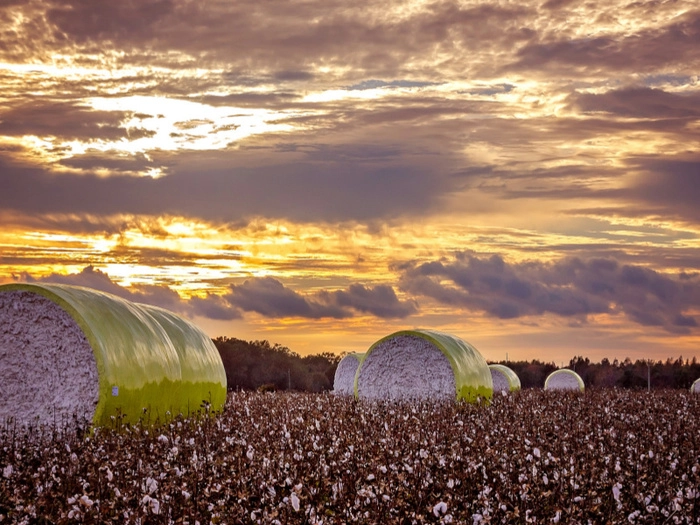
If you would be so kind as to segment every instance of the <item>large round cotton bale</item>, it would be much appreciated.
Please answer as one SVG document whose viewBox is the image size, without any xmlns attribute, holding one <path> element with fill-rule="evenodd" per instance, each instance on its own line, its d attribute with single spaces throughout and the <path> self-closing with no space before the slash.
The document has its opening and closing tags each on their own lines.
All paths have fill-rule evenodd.
<svg viewBox="0 0 700 525">
<path fill-rule="evenodd" d="M 221 359 L 212 341 L 193 324 L 165 310 L 130 302 L 112 295 L 81 287 L 55 284 L 9 284 L 0 287 L 0 420 L 12 419 L 21 424 L 40 424 L 64 426 L 75 417 L 96 425 L 109 424 L 114 416 L 131 423 L 145 417 L 154 421 L 171 415 L 194 413 L 204 404 L 215 411 L 222 409 L 226 396 L 226 378 Z"/>
<path fill-rule="evenodd" d="M 334 379 L 334 393 L 340 395 L 345 395 L 350 396 L 354 395 L 354 386 L 356 373 L 365 355 L 364 353 L 349 353 L 340 360 L 336 369 Z"/>
<path fill-rule="evenodd" d="M 391 399 L 398 400 L 455 399 L 475 402 L 478 398 L 491 399 L 493 392 L 491 375 L 487 364 L 482 355 L 471 345 L 452 335 L 430 330 L 407 330 L 397 332 L 380 339 L 369 348 L 358 370 L 355 385 L 355 395 L 361 399 L 378 400 Z"/>
<path fill-rule="evenodd" d="M 577 391 L 583 392 L 585 387 L 583 380 L 576 372 L 570 369 L 561 369 L 553 372 L 546 378 L 544 388 L 546 390 L 555 390 L 560 391 L 562 390 Z"/>
<path fill-rule="evenodd" d="M 700 393 L 700 379 L 698 379 L 694 381 L 690 388 L 690 391 L 693 393 Z"/>
<path fill-rule="evenodd" d="M 499 364 L 491 364 L 489 367 L 492 378 L 494 392 L 512 392 L 521 390 L 521 383 L 519 378 L 515 372 L 507 366 Z"/>
</svg>

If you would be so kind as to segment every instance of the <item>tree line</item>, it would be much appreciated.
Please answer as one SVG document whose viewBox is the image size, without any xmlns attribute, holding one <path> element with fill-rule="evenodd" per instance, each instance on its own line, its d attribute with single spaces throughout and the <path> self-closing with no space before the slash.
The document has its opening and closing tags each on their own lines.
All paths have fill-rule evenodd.
<svg viewBox="0 0 700 525">
<path fill-rule="evenodd" d="M 335 371 L 338 363 L 342 357 L 328 352 L 303 357 L 284 346 L 277 344 L 272 344 L 266 340 L 258 341 L 246 341 L 234 338 L 219 337 L 213 340 L 221 356 L 226 373 L 229 390 L 290 390 L 310 392 L 321 392 L 333 389 Z"/>
<path fill-rule="evenodd" d="M 234 338 L 219 337 L 213 340 L 221 356 L 226 373 L 229 390 L 289 390 L 311 392 L 320 392 L 332 390 L 336 368 L 343 356 L 327 352 L 302 357 L 281 344 L 272 344 L 266 340 L 258 341 L 246 341 Z M 700 364 L 696 359 L 684 360 L 682 356 L 664 361 L 639 360 L 633 361 L 628 358 L 622 361 L 604 359 L 598 363 L 593 363 L 587 358 L 576 356 L 567 365 L 581 376 L 587 388 L 607 388 L 644 389 L 648 387 L 656 389 L 669 388 L 687 389 L 700 375 Z M 535 361 L 500 361 L 518 375 L 523 389 L 543 387 L 547 376 L 558 368 L 553 362 Z"/>
<path fill-rule="evenodd" d="M 607 388 L 644 389 L 648 388 L 659 389 L 688 389 L 696 379 L 700 378 L 700 364 L 694 356 L 692 360 L 685 359 L 681 356 L 676 359 L 669 358 L 665 361 L 659 360 L 632 360 L 628 358 L 622 361 L 603 359 L 599 363 L 595 363 L 581 356 L 574 356 L 566 366 L 581 376 L 587 388 Z M 559 368 L 552 362 L 548 363 L 534 360 L 532 361 L 519 361 L 499 362 L 513 369 L 520 379 L 522 388 L 543 388 L 547 375 Z"/>
</svg>

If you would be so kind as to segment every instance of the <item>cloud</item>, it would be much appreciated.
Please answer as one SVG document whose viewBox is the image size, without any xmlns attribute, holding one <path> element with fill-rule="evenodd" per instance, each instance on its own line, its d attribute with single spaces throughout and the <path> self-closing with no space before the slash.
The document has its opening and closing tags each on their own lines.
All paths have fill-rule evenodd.
<svg viewBox="0 0 700 525">
<path fill-rule="evenodd" d="M 230 291 L 222 295 L 208 293 L 203 297 L 182 298 L 176 291 L 165 285 L 133 285 L 127 288 L 116 283 L 105 273 L 89 265 L 76 274 L 62 274 L 54 273 L 37 279 L 26 272 L 15 279 L 30 283 L 55 283 L 87 287 L 114 295 L 133 302 L 153 305 L 191 317 L 195 316 L 218 320 L 230 320 L 243 318 L 243 312 L 255 312 L 265 317 L 274 319 L 287 318 L 300 318 L 317 319 L 328 318 L 341 319 L 353 317 L 359 314 L 367 314 L 386 319 L 404 318 L 418 312 L 418 305 L 414 300 L 399 301 L 392 287 L 387 285 L 365 286 L 361 284 L 351 284 L 347 290 L 321 291 L 306 295 L 294 291 L 272 277 L 251 278 L 238 285 L 230 285 Z"/>
<path fill-rule="evenodd" d="M 246 311 L 253 311 L 270 318 L 299 317 L 319 319 L 324 317 L 339 318 L 344 318 L 352 316 L 347 311 L 332 305 L 326 305 L 304 297 L 298 293 L 286 287 L 279 281 L 271 277 L 251 278 L 240 285 L 230 285 L 231 292 L 225 295 L 224 299 L 237 308 Z"/>
<path fill-rule="evenodd" d="M 325 162 L 299 162 L 293 165 L 278 165 L 255 167 L 220 167 L 215 164 L 209 167 L 204 162 L 174 166 L 170 175 L 156 179 L 118 175 L 108 177 L 66 174 L 56 176 L 41 169 L 3 162 L 0 155 L 0 208 L 31 214 L 63 213 L 109 215 L 115 214 L 162 215 L 166 214 L 200 218 L 204 220 L 236 221 L 259 217 L 284 218 L 299 221 L 331 222 L 349 220 L 365 221 L 425 212 L 431 209 L 447 181 L 439 174 L 427 175 L 420 166 L 411 166 L 402 162 L 387 166 L 367 161 L 385 154 L 375 148 L 365 150 L 350 149 Z M 339 155 L 345 155 L 345 161 L 337 159 Z"/>
<path fill-rule="evenodd" d="M 698 175 L 700 171 L 700 155 L 694 153 L 685 155 L 630 158 L 629 162 L 630 166 L 637 169 L 640 173 L 628 191 L 629 197 L 655 209 L 656 213 L 678 218 L 693 223 L 700 221 L 700 209 L 697 204 L 700 200 L 700 184 L 698 184 Z"/>
<path fill-rule="evenodd" d="M 174 0 L 125 0 L 118 2 L 93 2 L 89 0 L 47 0 L 46 18 L 56 29 L 55 37 L 66 38 L 79 43 L 96 42 L 107 40 L 126 41 L 138 38 L 144 39 L 152 35 L 155 27 L 174 10 Z"/>
<path fill-rule="evenodd" d="M 114 111 L 99 111 L 78 102 L 53 101 L 49 99 L 25 99 L 17 101 L 7 109 L 0 109 L 0 135 L 15 136 L 35 135 L 39 137 L 52 136 L 60 136 L 67 140 L 79 139 L 87 141 L 101 139 L 114 141 L 129 138 L 133 139 L 153 134 L 146 130 L 127 130 L 122 123 L 130 116 L 130 112 Z"/>
<path fill-rule="evenodd" d="M 636 323 L 647 326 L 658 326 L 672 333 L 686 333 L 697 324 L 691 313 L 700 307 L 700 279 L 666 275 L 645 267 L 618 263 L 615 259 L 595 259 L 585 260 L 578 258 L 563 259 L 554 263 L 534 262 L 510 264 L 497 254 L 486 259 L 462 252 L 452 260 L 443 260 L 424 263 L 407 263 L 397 268 L 400 272 L 400 289 L 417 297 L 427 296 L 441 303 L 486 313 L 496 318 L 507 319 L 542 315 L 548 313 L 563 317 L 575 317 L 585 320 L 592 314 L 623 314 Z"/>
<path fill-rule="evenodd" d="M 583 112 L 605 112 L 625 117 L 644 118 L 678 118 L 690 120 L 694 120 L 700 117 L 700 92 L 694 92 L 687 94 L 680 94 L 670 93 L 663 90 L 644 87 L 628 87 L 628 88 L 612 90 L 602 94 L 578 93 L 571 97 L 572 103 Z"/>
<path fill-rule="evenodd" d="M 360 284 L 351 284 L 347 290 L 323 291 L 305 296 L 286 287 L 279 281 L 271 277 L 261 277 L 246 280 L 242 285 L 230 285 L 231 292 L 223 296 L 231 305 L 245 311 L 253 311 L 270 318 L 298 317 L 315 319 L 326 318 L 342 319 L 354 316 L 356 312 L 369 314 L 382 318 L 403 318 L 417 312 L 417 305 L 412 301 L 399 301 L 392 287 L 385 285 L 378 285 L 374 287 L 366 287 Z"/>
<path fill-rule="evenodd" d="M 418 312 L 418 306 L 414 300 L 400 301 L 392 287 L 387 285 L 378 285 L 374 287 L 366 287 L 360 284 L 351 284 L 347 290 L 341 290 L 330 292 L 322 292 L 319 296 L 323 298 L 325 302 L 344 308 L 352 308 L 363 313 L 368 313 L 380 318 L 404 318 Z"/>
<path fill-rule="evenodd" d="M 692 70 L 691 64 L 695 63 L 700 56 L 698 46 L 692 44 L 700 38 L 700 10 L 689 10 L 682 15 L 673 17 L 673 22 L 657 27 L 649 27 L 641 24 L 636 32 L 621 34 L 609 31 L 595 37 L 561 36 L 554 34 L 547 38 L 542 35 L 518 49 L 516 61 L 505 69 L 517 70 L 546 71 L 558 70 L 581 74 L 585 71 L 589 74 L 606 71 L 626 72 L 633 71 L 650 71 L 656 68 L 667 68 L 671 66 L 678 68 Z M 641 18 L 645 16 L 643 4 L 631 5 L 630 14 Z"/>
</svg>

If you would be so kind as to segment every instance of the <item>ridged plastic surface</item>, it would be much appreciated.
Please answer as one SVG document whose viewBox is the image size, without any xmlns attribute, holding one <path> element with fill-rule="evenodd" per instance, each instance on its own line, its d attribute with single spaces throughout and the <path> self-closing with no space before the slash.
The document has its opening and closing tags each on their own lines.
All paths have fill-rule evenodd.
<svg viewBox="0 0 700 525">
<path fill-rule="evenodd" d="M 65 310 L 81 328 L 93 350 L 99 375 L 99 397 L 93 419 L 95 425 L 111 424 L 112 416 L 120 416 L 122 421 L 134 422 L 140 419 L 162 420 L 170 415 L 194 413 L 208 403 L 211 411 L 221 411 L 226 400 L 226 376 L 220 356 L 211 339 L 192 323 L 168 311 L 156 307 L 134 303 L 113 295 L 82 287 L 56 284 L 22 284 L 0 285 L 0 292 L 18 290 L 39 294 L 53 301 Z"/>
<path fill-rule="evenodd" d="M 477 399 L 490 400 L 493 395 L 493 387 L 491 373 L 487 363 L 478 350 L 468 343 L 450 334 L 432 330 L 416 329 L 399 331 L 384 337 L 373 344 L 366 353 L 363 362 L 376 346 L 389 339 L 404 335 L 418 337 L 426 340 L 439 349 L 448 360 L 454 373 L 456 393 L 456 399 L 474 403 Z M 358 378 L 363 364 L 358 367 L 355 380 L 355 396 L 359 397 L 357 388 Z"/>
<path fill-rule="evenodd" d="M 509 391 L 513 392 L 521 390 L 521 383 L 519 378 L 515 372 L 507 366 L 499 364 L 493 364 L 489 365 L 489 370 L 495 370 L 499 372 L 507 379 L 509 386 Z"/>
</svg>

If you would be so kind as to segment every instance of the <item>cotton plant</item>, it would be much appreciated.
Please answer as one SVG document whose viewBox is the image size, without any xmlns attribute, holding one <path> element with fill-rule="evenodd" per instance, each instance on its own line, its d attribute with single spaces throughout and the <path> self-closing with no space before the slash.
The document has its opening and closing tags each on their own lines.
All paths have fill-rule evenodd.
<svg viewBox="0 0 700 525">
<path fill-rule="evenodd" d="M 97 428 L 89 435 L 64 429 L 51 432 L 0 424 L 0 515 L 5 523 L 69 521 L 213 524 L 224 523 L 596 523 L 602 514 L 615 523 L 691 523 L 700 506 L 700 453 L 696 437 L 700 428 L 700 396 L 680 391 L 639 392 L 590 390 L 582 394 L 525 390 L 514 396 L 497 396 L 489 406 L 437 401 L 359 401 L 336 395 L 231 393 L 221 418 L 173 418 L 156 428 L 134 425 Z"/>
</svg>

